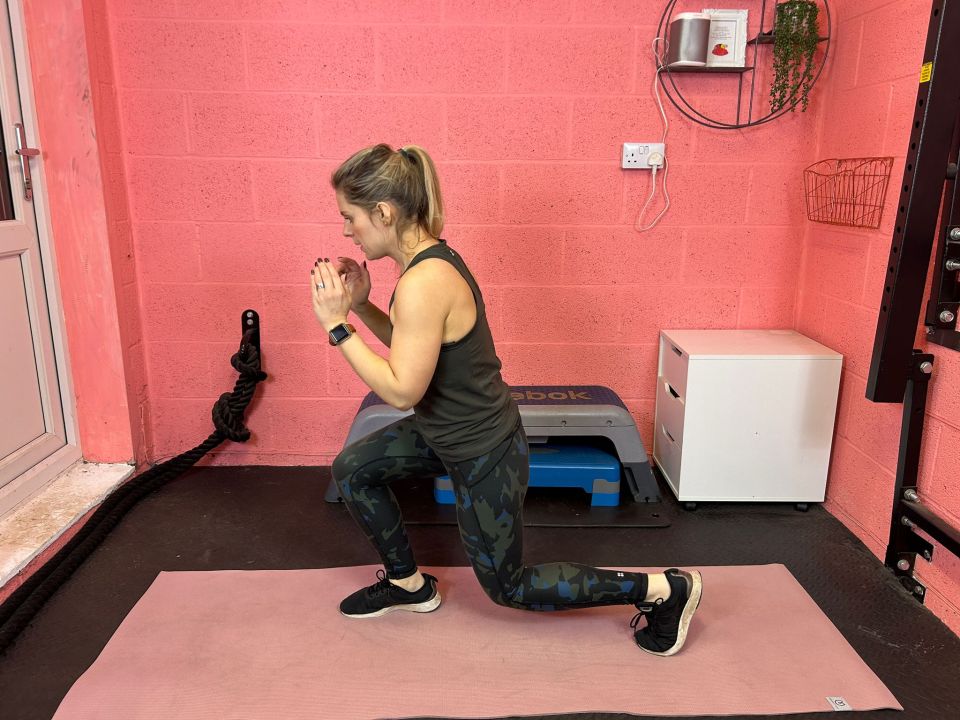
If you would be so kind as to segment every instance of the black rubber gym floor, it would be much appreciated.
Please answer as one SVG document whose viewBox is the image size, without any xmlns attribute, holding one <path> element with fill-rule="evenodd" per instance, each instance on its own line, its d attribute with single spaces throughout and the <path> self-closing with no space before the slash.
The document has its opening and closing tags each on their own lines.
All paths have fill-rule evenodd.
<svg viewBox="0 0 960 720">
<path fill-rule="evenodd" d="M 50 718 L 75 680 L 86 670 L 159 571 L 318 568 L 377 563 L 376 557 L 341 505 L 324 503 L 329 468 L 196 468 L 142 501 L 47 604 L 0 661 L 0 716 L 5 720 L 37 720 Z M 904 706 L 906 712 L 886 711 L 859 713 L 861 718 L 960 719 L 960 641 L 940 620 L 912 598 L 856 537 L 817 504 L 804 514 L 789 504 L 702 504 L 694 513 L 681 509 L 666 489 L 661 509 L 673 522 L 668 528 L 526 528 L 524 553 L 529 561 L 561 559 L 603 566 L 727 565 L 781 563 L 787 567 L 855 649 Z M 411 526 L 410 534 L 421 565 L 466 565 L 455 526 Z M 549 717 L 608 720 L 638 717 L 633 715 L 579 714 Z M 697 691 L 695 677 L 688 687 L 676 687 L 678 693 Z M 319 706 L 316 718 L 336 718 Z M 798 718 L 823 718 L 820 713 L 790 716 Z"/>
</svg>

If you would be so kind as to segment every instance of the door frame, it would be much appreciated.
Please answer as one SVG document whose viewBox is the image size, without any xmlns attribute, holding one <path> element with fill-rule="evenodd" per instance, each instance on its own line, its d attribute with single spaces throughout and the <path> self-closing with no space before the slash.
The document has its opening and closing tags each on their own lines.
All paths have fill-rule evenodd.
<svg viewBox="0 0 960 720">
<path fill-rule="evenodd" d="M 73 384 L 60 291 L 43 156 L 44 149 L 37 136 L 38 120 L 35 105 L 23 7 L 23 0 L 3 0 L 9 15 L 17 82 L 20 95 L 21 114 L 28 146 L 40 148 L 41 154 L 32 161 L 31 167 L 34 189 L 33 203 L 50 323 L 66 440 L 65 445 L 0 489 L 0 517 L 36 493 L 59 474 L 83 458 L 80 447 Z M 14 185 L 13 192 L 22 192 L 22 182 Z"/>
</svg>

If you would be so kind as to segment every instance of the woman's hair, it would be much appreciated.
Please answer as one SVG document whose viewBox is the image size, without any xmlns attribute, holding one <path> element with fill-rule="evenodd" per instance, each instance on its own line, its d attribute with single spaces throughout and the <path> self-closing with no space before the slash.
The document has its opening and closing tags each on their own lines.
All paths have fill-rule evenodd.
<svg viewBox="0 0 960 720">
<path fill-rule="evenodd" d="M 359 151 L 344 162 L 332 175 L 331 183 L 335 190 L 342 192 L 348 202 L 371 212 L 379 202 L 390 201 L 398 209 L 397 230 L 399 236 L 411 225 L 423 226 L 433 237 L 440 237 L 444 223 L 444 212 L 435 165 L 426 151 L 419 146 L 411 145 L 395 151 L 387 144 L 379 144 Z"/>
</svg>

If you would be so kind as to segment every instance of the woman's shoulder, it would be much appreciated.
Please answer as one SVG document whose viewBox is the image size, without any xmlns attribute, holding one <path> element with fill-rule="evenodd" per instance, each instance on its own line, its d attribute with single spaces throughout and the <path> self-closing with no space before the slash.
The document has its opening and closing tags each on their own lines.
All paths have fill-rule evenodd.
<svg viewBox="0 0 960 720">
<path fill-rule="evenodd" d="M 414 286 L 426 283 L 432 283 L 444 278 L 460 277 L 460 271 L 449 261 L 439 257 L 426 257 L 419 261 L 402 274 L 397 285 L 398 290 L 404 286 Z"/>
<path fill-rule="evenodd" d="M 457 288 L 456 279 L 463 279 L 458 270 L 449 262 L 439 258 L 425 258 L 402 274 L 395 287 L 394 296 L 398 301 L 407 294 L 426 294 L 435 298 L 439 298 L 451 295 Z"/>
</svg>

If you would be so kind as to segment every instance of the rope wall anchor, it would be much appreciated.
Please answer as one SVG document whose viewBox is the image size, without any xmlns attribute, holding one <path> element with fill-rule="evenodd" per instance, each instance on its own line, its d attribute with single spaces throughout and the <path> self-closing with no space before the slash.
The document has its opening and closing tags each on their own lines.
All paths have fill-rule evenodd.
<svg viewBox="0 0 960 720">
<path fill-rule="evenodd" d="M 259 315 L 253 310 L 245 310 L 242 315 L 242 336 L 238 352 L 231 357 L 231 365 L 240 373 L 232 392 L 222 394 L 213 407 L 212 417 L 215 430 L 208 438 L 195 448 L 147 470 L 115 490 L 62 549 L 27 579 L 0 607 L 0 655 L 7 649 L 46 602 L 85 560 L 136 503 L 157 489 L 178 477 L 226 439 L 242 443 L 249 439 L 251 433 L 244 424 L 244 413 L 253 397 L 257 384 L 268 377 L 261 368 Z"/>
</svg>

